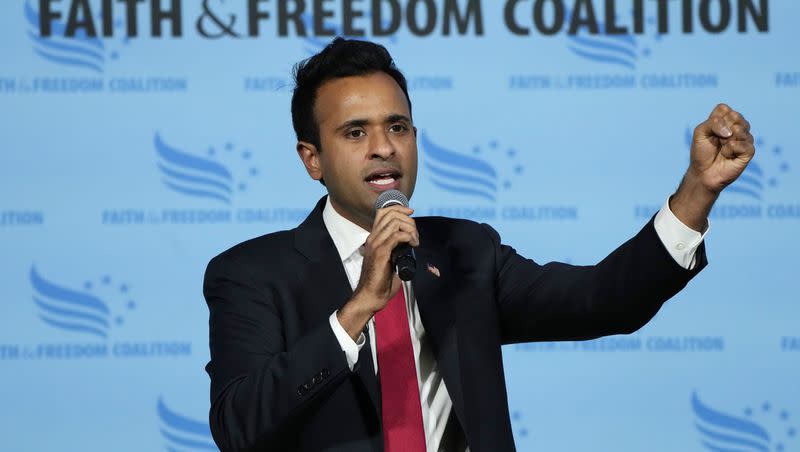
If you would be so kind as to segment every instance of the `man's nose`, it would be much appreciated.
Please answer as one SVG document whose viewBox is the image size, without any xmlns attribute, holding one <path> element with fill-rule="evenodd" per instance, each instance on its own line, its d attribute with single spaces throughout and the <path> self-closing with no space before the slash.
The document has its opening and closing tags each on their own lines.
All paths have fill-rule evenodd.
<svg viewBox="0 0 800 452">
<path fill-rule="evenodd" d="M 372 135 L 372 139 L 370 143 L 370 159 L 390 159 L 395 153 L 395 148 L 387 132 L 380 132 Z"/>
</svg>

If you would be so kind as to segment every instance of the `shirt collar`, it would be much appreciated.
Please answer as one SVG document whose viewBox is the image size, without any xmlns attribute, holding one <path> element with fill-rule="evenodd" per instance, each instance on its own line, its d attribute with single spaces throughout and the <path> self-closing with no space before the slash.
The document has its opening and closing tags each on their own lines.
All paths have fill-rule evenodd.
<svg viewBox="0 0 800 452">
<path fill-rule="evenodd" d="M 322 213 L 323 221 L 332 239 L 342 261 L 344 261 L 353 255 L 365 242 L 370 233 L 339 214 L 332 205 L 328 196 Z"/>
</svg>

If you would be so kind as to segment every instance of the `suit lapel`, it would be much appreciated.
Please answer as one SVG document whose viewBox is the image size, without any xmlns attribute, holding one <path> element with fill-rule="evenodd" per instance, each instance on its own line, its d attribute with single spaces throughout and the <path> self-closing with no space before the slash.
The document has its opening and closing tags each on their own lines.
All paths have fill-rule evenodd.
<svg viewBox="0 0 800 452">
<path fill-rule="evenodd" d="M 459 311 L 456 300 L 452 295 L 458 292 L 453 284 L 457 284 L 458 280 L 453 273 L 453 266 L 450 261 L 451 255 L 447 251 L 445 243 L 435 240 L 436 235 L 426 230 L 424 221 L 417 221 L 421 243 L 415 250 L 417 262 L 417 272 L 412 284 L 423 324 L 453 404 L 454 410 L 462 426 L 466 425 L 458 345 L 458 332 L 457 323 Z"/>
<path fill-rule="evenodd" d="M 314 300 L 320 300 L 320 310 L 328 316 L 333 312 L 341 308 L 352 296 L 352 290 L 339 255 L 322 219 L 322 213 L 327 198 L 323 197 L 306 219 L 295 231 L 295 248 L 310 261 L 303 279 L 307 281 L 313 281 L 309 288 Z M 360 351 L 358 361 L 354 369 L 370 398 L 376 411 L 376 415 L 380 418 L 380 397 L 377 379 L 372 359 L 370 347 L 367 343 Z"/>
</svg>

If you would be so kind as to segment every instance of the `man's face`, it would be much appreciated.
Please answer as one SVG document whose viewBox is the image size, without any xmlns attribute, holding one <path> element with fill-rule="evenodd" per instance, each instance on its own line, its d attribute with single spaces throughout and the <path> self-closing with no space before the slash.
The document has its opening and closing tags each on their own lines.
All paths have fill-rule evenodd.
<svg viewBox="0 0 800 452">
<path fill-rule="evenodd" d="M 402 90 L 392 77 L 382 71 L 370 75 L 339 78 L 327 82 L 318 88 L 314 111 L 319 128 L 321 149 L 316 149 L 311 143 L 298 142 L 298 151 L 311 177 L 318 180 L 324 178 L 331 202 L 339 213 L 367 230 L 371 229 L 374 213 L 374 203 L 381 192 L 390 189 L 398 189 L 410 199 L 415 186 L 417 167 L 416 131 L 411 121 L 408 103 Z"/>
</svg>

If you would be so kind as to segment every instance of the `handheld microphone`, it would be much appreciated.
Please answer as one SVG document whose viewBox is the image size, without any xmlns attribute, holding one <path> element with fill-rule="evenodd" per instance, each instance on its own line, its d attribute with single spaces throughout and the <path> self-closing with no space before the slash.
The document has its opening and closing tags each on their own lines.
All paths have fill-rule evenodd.
<svg viewBox="0 0 800 452">
<path fill-rule="evenodd" d="M 400 279 L 404 281 L 409 281 L 413 279 L 416 272 L 416 260 L 413 249 L 408 243 L 401 243 L 396 246 L 392 252 L 391 257 L 392 264 L 395 268 Z M 408 199 L 402 192 L 394 189 L 383 191 L 376 200 L 375 207 L 376 210 L 393 205 L 401 205 L 408 208 Z"/>
</svg>

